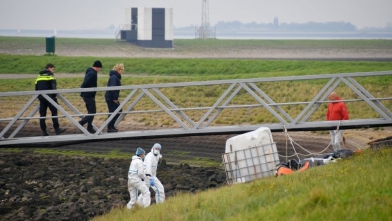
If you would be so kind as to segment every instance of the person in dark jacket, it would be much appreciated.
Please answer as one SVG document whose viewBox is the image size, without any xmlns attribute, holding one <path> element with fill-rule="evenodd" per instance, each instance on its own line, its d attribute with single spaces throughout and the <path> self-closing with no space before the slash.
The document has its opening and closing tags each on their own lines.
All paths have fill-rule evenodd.
<svg viewBox="0 0 392 221">
<path fill-rule="evenodd" d="M 121 76 L 124 70 L 124 66 L 121 62 L 121 64 L 116 64 L 113 68 L 109 73 L 109 79 L 107 83 L 107 87 L 116 86 L 121 86 Z M 111 91 L 106 91 L 105 95 L 105 99 L 109 110 L 109 113 L 113 113 L 117 108 L 120 104 L 119 99 L 120 90 L 109 90 Z M 117 114 L 110 122 L 108 125 L 107 132 L 110 133 L 114 132 L 118 132 L 118 130 L 115 126 L 115 123 L 119 116 L 119 114 Z M 120 112 L 122 111 L 121 109 Z M 111 116 L 110 114 L 109 117 Z"/>
<path fill-rule="evenodd" d="M 54 65 L 49 63 L 44 70 L 40 71 L 38 76 L 35 82 L 35 91 L 44 90 L 57 90 L 57 84 L 53 74 L 55 67 Z M 59 135 L 67 130 L 60 128 L 58 121 L 57 114 L 57 108 L 51 104 L 48 100 L 41 95 L 38 96 L 40 104 L 40 110 L 39 108 L 40 117 L 46 117 L 47 112 L 47 108 L 49 108 L 54 118 L 52 118 L 53 125 L 56 135 Z M 42 136 L 48 136 L 46 124 L 46 118 L 40 118 L 40 127 L 42 131 Z M 58 94 L 47 94 L 51 99 L 58 104 L 56 96 Z"/>
<path fill-rule="evenodd" d="M 86 69 L 86 71 L 83 83 L 82 82 L 81 88 L 90 88 L 97 87 L 98 72 L 100 71 L 102 67 L 102 63 L 98 60 L 94 62 L 93 67 L 90 67 Z M 81 95 L 85 103 L 88 114 L 95 114 L 96 112 L 96 106 L 95 99 L 96 91 L 93 91 L 89 92 L 82 92 Z M 82 126 L 87 123 L 87 128 L 88 132 L 92 133 L 96 132 L 94 128 L 92 123 L 94 118 L 94 115 L 88 115 L 90 116 L 86 116 L 78 123 Z"/>
</svg>

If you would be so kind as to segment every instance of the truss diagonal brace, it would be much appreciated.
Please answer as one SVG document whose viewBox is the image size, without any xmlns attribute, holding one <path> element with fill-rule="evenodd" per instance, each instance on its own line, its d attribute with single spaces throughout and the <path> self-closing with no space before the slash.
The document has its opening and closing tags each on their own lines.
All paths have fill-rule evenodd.
<svg viewBox="0 0 392 221">
<path fill-rule="evenodd" d="M 359 90 L 352 85 L 347 79 L 343 78 L 342 77 L 342 81 L 348 86 L 359 96 L 369 105 L 378 113 L 385 119 L 391 119 L 391 117 L 389 116 L 377 107 L 374 103 L 369 100 L 368 97 L 363 94 L 362 91 Z M 365 92 L 369 93 L 365 90 L 364 92 Z"/>
<path fill-rule="evenodd" d="M 22 115 L 35 100 L 39 95 L 37 94 L 35 95 L 33 95 L 30 99 L 18 113 L 9 123 L 2 131 L 0 134 L 0 138 L 4 136 L 5 134 L 11 127 Z"/>
<path fill-rule="evenodd" d="M 178 123 L 186 130 L 190 130 L 190 128 L 186 125 L 174 114 L 164 105 L 154 96 L 150 93 L 147 89 L 143 88 L 143 92 L 148 96 L 158 105 L 168 114 Z"/>
<path fill-rule="evenodd" d="M 220 97 L 210 108 L 203 116 L 199 121 L 194 127 L 194 129 L 196 129 L 200 127 L 200 126 L 207 118 L 217 107 L 221 101 L 225 98 L 234 87 L 236 84 L 234 83 L 229 86 L 229 87 Z M 209 120 L 207 123 L 208 126 L 216 117 L 221 111 L 223 109 L 219 109 Z M 232 99 L 233 95 L 225 102 L 225 105 Z M 232 93 L 234 94 L 238 93 L 239 89 L 237 88 L 236 92 Z"/>
<path fill-rule="evenodd" d="M 152 90 L 162 98 L 168 105 L 174 109 L 174 111 L 178 112 L 178 114 L 179 114 L 193 127 L 195 125 L 193 121 L 185 114 L 180 110 L 179 110 L 177 106 L 173 103 L 162 93 L 157 89 L 156 88 L 152 88 Z"/>
<path fill-rule="evenodd" d="M 272 105 L 282 114 L 291 122 L 294 120 L 281 108 L 277 105 L 276 104 L 272 99 L 259 88 L 253 83 L 249 83 L 250 86 L 256 91 L 265 99 Z"/>
<path fill-rule="evenodd" d="M 346 78 L 355 86 L 366 96 L 370 99 L 371 99 L 375 98 L 363 87 L 356 81 L 352 78 L 350 77 Z M 373 102 L 385 113 L 391 118 L 392 118 L 392 113 L 378 100 L 374 100 Z"/>
<path fill-rule="evenodd" d="M 342 80 L 338 79 L 331 88 L 329 88 L 327 92 L 324 94 L 320 100 L 322 101 L 326 100 L 330 93 L 332 93 L 335 89 L 341 82 L 341 81 Z M 302 123 L 308 120 L 311 115 L 312 114 L 318 109 L 321 104 L 322 103 L 316 103 L 313 107 L 311 111 L 309 111 L 306 115 L 300 122 Z M 330 80 L 317 95 L 318 96 L 319 96 L 326 91 L 325 90 L 329 87 L 329 85 L 333 83 L 332 82 L 336 80 L 336 78 L 334 78 Z M 297 123 L 302 116 L 304 114 L 305 114 L 308 109 L 307 109 L 305 108 L 295 120 L 294 122 Z M 307 107 L 311 108 L 309 103 Z M 306 111 L 304 110 L 306 109 Z"/>
<path fill-rule="evenodd" d="M 248 91 L 249 95 L 250 94 L 261 104 L 273 115 L 279 120 L 282 124 L 287 125 L 287 122 L 279 115 L 268 105 L 259 97 L 246 85 L 244 83 L 240 83 L 243 88 Z"/>
</svg>

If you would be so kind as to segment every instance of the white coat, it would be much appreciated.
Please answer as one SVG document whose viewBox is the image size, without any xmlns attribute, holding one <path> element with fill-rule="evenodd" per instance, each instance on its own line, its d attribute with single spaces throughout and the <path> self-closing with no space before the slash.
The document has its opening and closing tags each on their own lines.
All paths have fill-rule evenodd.
<svg viewBox="0 0 392 221">
<path fill-rule="evenodd" d="M 128 190 L 130 194 L 130 200 L 126 207 L 130 209 L 133 208 L 135 203 L 141 206 L 146 207 L 150 205 L 151 201 L 150 195 L 151 196 L 150 192 L 148 188 L 143 180 L 147 180 L 144 171 L 144 167 L 142 159 L 138 156 L 133 156 L 132 161 L 129 168 L 128 175 Z M 142 195 L 138 196 L 138 191 L 140 191 Z"/>
<path fill-rule="evenodd" d="M 160 154 L 155 155 L 153 152 L 153 147 L 151 150 L 146 156 L 144 160 L 145 172 L 146 175 L 150 175 L 151 176 L 147 179 L 146 180 L 146 184 L 149 188 L 150 186 L 150 181 L 148 179 L 153 179 L 155 184 L 154 186 L 151 186 L 155 193 L 155 197 L 156 203 L 160 203 L 164 202 L 165 198 L 165 196 L 164 187 L 160 181 L 157 177 L 157 172 L 158 162 L 161 157 L 162 159 L 162 155 Z"/>
</svg>

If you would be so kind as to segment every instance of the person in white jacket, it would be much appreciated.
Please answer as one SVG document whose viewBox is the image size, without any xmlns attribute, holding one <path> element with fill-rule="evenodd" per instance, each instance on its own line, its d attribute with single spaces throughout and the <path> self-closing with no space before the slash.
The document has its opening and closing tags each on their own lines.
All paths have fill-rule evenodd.
<svg viewBox="0 0 392 221">
<path fill-rule="evenodd" d="M 150 151 L 146 156 L 144 161 L 145 171 L 146 176 L 150 179 L 146 179 L 146 185 L 154 190 L 156 203 L 160 203 L 164 202 L 165 198 L 165 196 L 164 187 L 160 181 L 157 177 L 157 168 L 159 159 L 163 156 L 160 154 L 161 146 L 159 143 L 155 143 Z"/>
<path fill-rule="evenodd" d="M 145 155 L 145 151 L 139 147 L 136 151 L 136 155 L 132 157 L 132 160 L 129 168 L 128 177 L 128 190 L 130 194 L 130 200 L 127 205 L 127 208 L 130 209 L 134 207 L 135 203 L 143 207 L 148 207 L 151 202 L 151 194 L 148 187 L 147 187 L 145 182 L 146 178 L 144 170 L 143 159 Z M 138 194 L 139 190 L 141 193 L 138 198 Z"/>
</svg>

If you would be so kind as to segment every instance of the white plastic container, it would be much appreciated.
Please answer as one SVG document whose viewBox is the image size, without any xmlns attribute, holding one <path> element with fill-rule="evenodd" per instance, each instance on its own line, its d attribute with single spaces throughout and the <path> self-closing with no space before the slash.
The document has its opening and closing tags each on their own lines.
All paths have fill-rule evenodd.
<svg viewBox="0 0 392 221">
<path fill-rule="evenodd" d="M 276 145 L 273 141 L 272 135 L 270 129 L 266 127 L 262 127 L 258 129 L 241 135 L 230 138 L 226 141 L 226 148 L 225 152 L 222 156 L 228 184 L 241 183 L 249 182 L 261 178 L 274 175 L 276 169 L 276 165 L 280 163 Z"/>
</svg>

